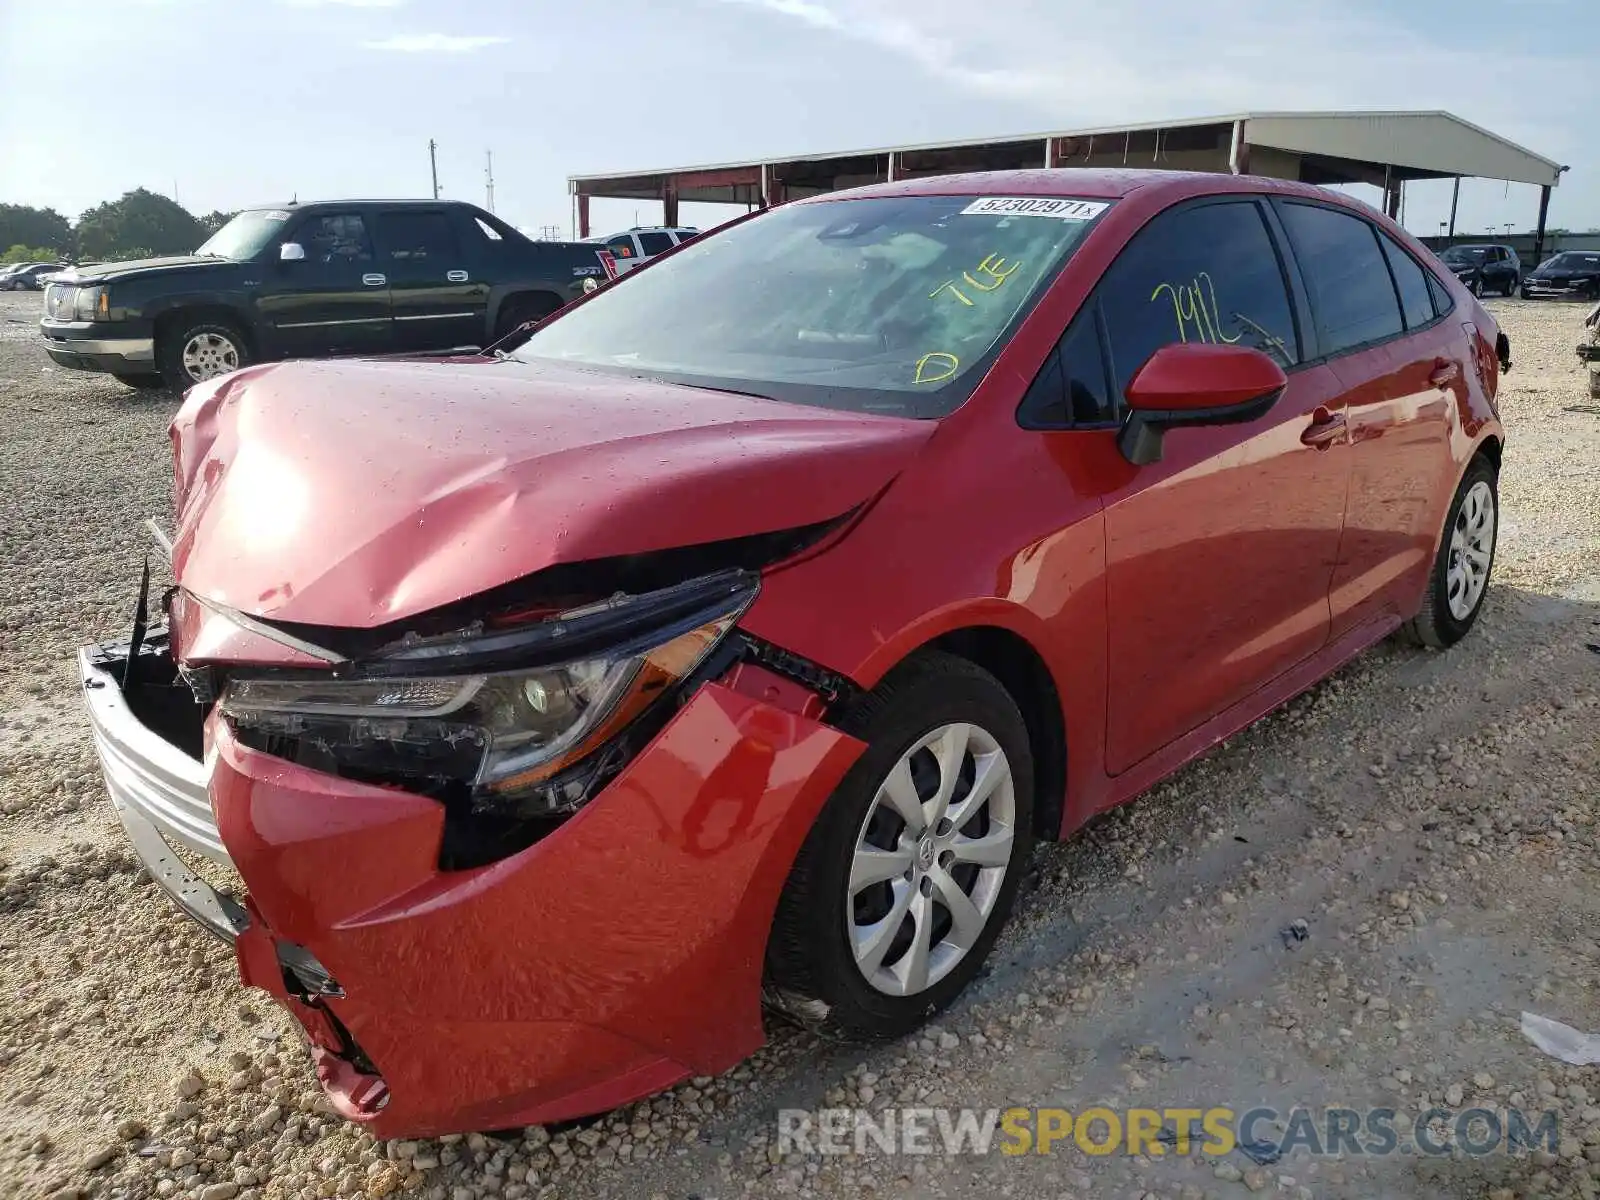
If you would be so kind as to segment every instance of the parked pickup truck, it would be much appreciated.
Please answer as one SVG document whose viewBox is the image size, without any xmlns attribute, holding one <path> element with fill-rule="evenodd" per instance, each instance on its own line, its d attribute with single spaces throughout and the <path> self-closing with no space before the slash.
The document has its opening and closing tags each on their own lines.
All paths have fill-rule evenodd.
<svg viewBox="0 0 1600 1200">
<path fill-rule="evenodd" d="M 303 357 L 421 353 L 488 345 L 523 323 L 546 316 L 605 281 L 610 273 L 603 254 L 589 244 L 533 242 L 492 215 L 467 203 L 438 201 L 350 201 L 295 204 L 241 211 L 191 256 L 105 264 L 71 271 L 48 285 L 40 329 L 48 356 L 64 367 L 105 372 L 134 387 L 180 389 L 255 361 Z"/>
</svg>

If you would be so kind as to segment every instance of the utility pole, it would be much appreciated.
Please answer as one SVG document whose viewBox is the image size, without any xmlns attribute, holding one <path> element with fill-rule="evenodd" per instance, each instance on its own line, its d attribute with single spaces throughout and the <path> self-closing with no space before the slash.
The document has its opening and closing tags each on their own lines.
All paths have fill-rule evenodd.
<svg viewBox="0 0 1600 1200">
<path fill-rule="evenodd" d="M 436 154 L 436 142 L 431 138 L 428 144 L 429 151 L 433 198 L 437 200 L 440 194 L 437 171 Z"/>
<path fill-rule="evenodd" d="M 494 180 L 492 170 L 492 150 L 486 150 L 486 184 L 487 206 L 489 213 L 495 213 L 494 196 Z"/>
</svg>

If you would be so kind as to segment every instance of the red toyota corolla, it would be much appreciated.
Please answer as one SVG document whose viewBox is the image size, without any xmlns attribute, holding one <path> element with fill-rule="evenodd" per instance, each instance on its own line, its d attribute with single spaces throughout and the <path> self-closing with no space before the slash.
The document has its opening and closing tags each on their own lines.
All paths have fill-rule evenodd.
<svg viewBox="0 0 1600 1200">
<path fill-rule="evenodd" d="M 269 991 L 306 1028 L 324 1085 L 341 1111 L 387 1137 L 548 1122 L 609 1109 L 694 1075 L 722 1072 L 763 1042 L 762 1002 L 842 1035 L 897 1036 L 950 1002 L 975 975 L 1006 919 L 1033 840 L 1066 836 L 1401 628 L 1437 648 L 1462 638 L 1478 615 L 1494 556 L 1502 434 L 1493 399 L 1510 347 L 1481 306 L 1411 238 L 1375 211 L 1309 186 L 1224 176 L 1066 170 L 934 178 L 820 197 L 737 221 L 604 288 L 536 329 L 515 352 L 443 361 L 306 362 L 252 367 L 192 389 L 174 422 L 177 587 L 136 622 L 132 640 L 82 652 L 86 699 L 112 800 L 144 862 L 186 911 L 235 945 L 244 982 Z M 246 892 L 229 892 L 197 857 L 236 867 Z"/>
</svg>

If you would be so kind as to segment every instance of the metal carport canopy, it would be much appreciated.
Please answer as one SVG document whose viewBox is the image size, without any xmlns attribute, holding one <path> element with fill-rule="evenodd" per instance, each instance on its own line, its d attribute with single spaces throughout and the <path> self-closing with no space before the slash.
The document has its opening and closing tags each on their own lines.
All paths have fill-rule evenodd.
<svg viewBox="0 0 1600 1200">
<path fill-rule="evenodd" d="M 1388 211 L 1397 210 L 1400 186 L 1410 179 L 1465 177 L 1505 180 L 1542 187 L 1540 232 L 1549 194 L 1565 167 L 1443 110 L 1374 112 L 1261 112 L 819 154 L 807 154 L 683 168 L 569 176 L 581 236 L 588 236 L 590 197 L 662 201 L 665 224 L 676 225 L 680 201 L 762 204 L 890 179 L 1007 167 L 1142 166 L 1258 174 L 1324 184 L 1365 183 L 1384 188 Z"/>
</svg>

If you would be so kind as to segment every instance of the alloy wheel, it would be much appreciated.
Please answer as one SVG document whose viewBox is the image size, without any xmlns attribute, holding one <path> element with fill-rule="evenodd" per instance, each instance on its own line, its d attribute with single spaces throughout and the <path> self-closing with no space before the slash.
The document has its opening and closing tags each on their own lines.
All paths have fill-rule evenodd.
<svg viewBox="0 0 1600 1200">
<path fill-rule="evenodd" d="M 185 343 L 181 357 L 182 365 L 186 374 L 196 383 L 235 371 L 240 365 L 239 350 L 232 340 L 223 334 L 213 331 L 204 331 L 194 335 Z"/>
<path fill-rule="evenodd" d="M 878 788 L 857 835 L 846 897 L 845 931 L 857 968 L 872 988 L 892 996 L 912 996 L 927 990 L 950 973 L 979 940 L 991 917 L 1012 864 L 1017 808 L 1012 766 L 996 738 L 978 725 L 952 722 L 925 734 L 897 760 Z"/>
<path fill-rule="evenodd" d="M 1494 546 L 1497 515 L 1494 493 L 1488 482 L 1479 479 L 1463 497 L 1450 537 L 1450 553 L 1447 571 L 1447 600 L 1452 615 L 1458 620 L 1466 620 L 1477 607 L 1487 584 Z"/>
</svg>

